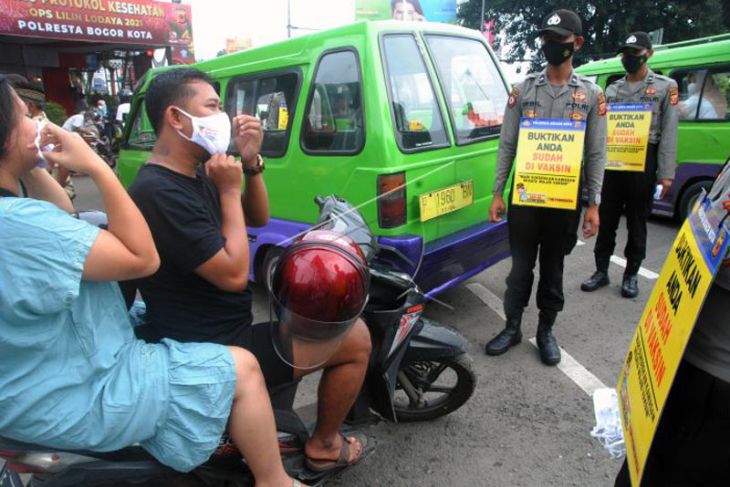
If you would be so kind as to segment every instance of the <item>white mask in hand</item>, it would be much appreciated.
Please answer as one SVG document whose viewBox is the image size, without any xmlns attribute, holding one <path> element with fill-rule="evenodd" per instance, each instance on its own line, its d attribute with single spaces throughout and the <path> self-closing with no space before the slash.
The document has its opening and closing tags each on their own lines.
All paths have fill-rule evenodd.
<svg viewBox="0 0 730 487">
<path fill-rule="evenodd" d="M 180 136 L 202 147 L 211 155 L 227 152 L 231 138 L 231 121 L 226 112 L 218 113 L 204 117 L 199 117 L 193 116 L 178 107 L 174 107 L 179 111 L 190 119 L 192 123 L 193 132 L 191 137 L 186 136 L 182 131 L 178 130 Z"/>
<path fill-rule="evenodd" d="M 54 150 L 54 145 L 50 144 L 43 146 L 40 145 L 42 131 L 46 124 L 46 121 L 36 121 L 37 131 L 36 136 L 34 140 L 34 144 L 37 150 L 37 157 L 39 165 L 43 166 L 43 167 L 47 166 L 47 161 L 43 155 L 43 152 L 50 152 Z"/>
</svg>

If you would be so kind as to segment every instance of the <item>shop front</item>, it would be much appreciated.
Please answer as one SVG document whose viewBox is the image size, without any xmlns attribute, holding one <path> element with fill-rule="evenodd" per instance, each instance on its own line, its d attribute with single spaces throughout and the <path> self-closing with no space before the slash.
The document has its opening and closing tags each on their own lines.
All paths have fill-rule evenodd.
<svg viewBox="0 0 730 487">
<path fill-rule="evenodd" d="M 151 67 L 168 64 L 186 64 L 194 62 L 191 9 L 189 5 L 150 0 L 0 0 L 0 73 L 15 73 L 42 84 L 46 92 L 46 98 L 63 106 L 68 114 L 72 114 L 79 99 L 97 96 L 113 97 L 123 90 L 132 89 L 136 81 Z"/>
</svg>

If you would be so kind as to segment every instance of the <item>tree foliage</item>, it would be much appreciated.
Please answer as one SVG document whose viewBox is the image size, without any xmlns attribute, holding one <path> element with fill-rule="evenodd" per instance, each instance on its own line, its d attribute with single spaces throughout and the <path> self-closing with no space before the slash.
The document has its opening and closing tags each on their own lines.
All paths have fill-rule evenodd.
<svg viewBox="0 0 730 487">
<path fill-rule="evenodd" d="M 584 48 L 575 55 L 576 66 L 592 60 L 614 55 L 617 48 L 630 32 L 640 30 L 648 32 L 664 27 L 663 43 L 667 43 L 722 33 L 730 31 L 730 1 L 722 0 L 592 0 L 587 1 L 565 0 L 558 4 L 547 0 L 525 0 L 518 2 L 511 0 L 487 0 L 484 19 L 495 21 L 495 29 L 500 35 L 502 43 L 510 48 L 503 55 L 504 59 L 511 62 L 525 59 L 527 53 L 538 48 L 538 31 L 541 20 L 555 8 L 568 8 L 576 11 L 583 21 L 584 34 L 586 41 Z M 458 15 L 463 26 L 479 29 L 482 0 L 468 0 L 460 5 Z M 542 63 L 542 59 L 536 59 L 533 65 Z"/>
</svg>

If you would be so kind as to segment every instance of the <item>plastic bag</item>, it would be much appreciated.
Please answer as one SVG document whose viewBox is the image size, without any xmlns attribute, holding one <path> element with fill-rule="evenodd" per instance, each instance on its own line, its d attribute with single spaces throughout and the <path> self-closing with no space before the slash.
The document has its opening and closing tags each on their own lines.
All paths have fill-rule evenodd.
<svg viewBox="0 0 730 487">
<path fill-rule="evenodd" d="M 605 388 L 595 390 L 593 395 L 594 411 L 595 415 L 596 425 L 591 432 L 591 436 L 597 439 L 608 452 L 611 458 L 617 459 L 625 456 L 625 446 L 621 421 L 617 392 L 613 389 Z"/>
</svg>

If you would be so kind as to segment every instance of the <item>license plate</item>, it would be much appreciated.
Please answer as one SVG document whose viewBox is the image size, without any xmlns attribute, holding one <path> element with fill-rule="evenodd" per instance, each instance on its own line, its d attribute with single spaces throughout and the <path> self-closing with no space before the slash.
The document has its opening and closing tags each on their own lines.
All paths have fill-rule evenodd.
<svg viewBox="0 0 730 487">
<path fill-rule="evenodd" d="M 468 206 L 473 203 L 473 181 L 469 180 L 445 188 L 420 195 L 420 220 L 423 222 Z"/>
</svg>

